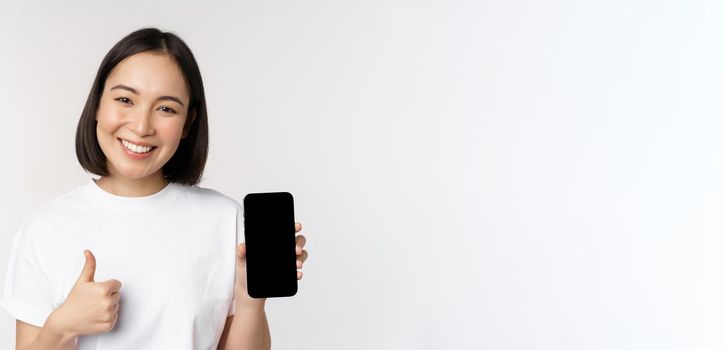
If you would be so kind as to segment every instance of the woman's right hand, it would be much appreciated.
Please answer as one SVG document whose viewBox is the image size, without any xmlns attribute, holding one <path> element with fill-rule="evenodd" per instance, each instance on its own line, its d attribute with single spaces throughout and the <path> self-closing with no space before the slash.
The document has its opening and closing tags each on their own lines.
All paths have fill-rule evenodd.
<svg viewBox="0 0 724 350">
<path fill-rule="evenodd" d="M 96 259 L 90 250 L 84 251 L 86 261 L 79 277 L 69 293 L 64 303 L 51 313 L 46 324 L 59 333 L 75 336 L 109 332 L 114 328 L 118 317 L 121 282 L 115 279 L 98 282 L 93 281 L 96 268 Z"/>
</svg>

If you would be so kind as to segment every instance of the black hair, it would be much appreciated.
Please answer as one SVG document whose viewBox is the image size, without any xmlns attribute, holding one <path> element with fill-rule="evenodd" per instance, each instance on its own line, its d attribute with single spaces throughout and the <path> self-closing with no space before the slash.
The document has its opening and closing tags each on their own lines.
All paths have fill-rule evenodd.
<svg viewBox="0 0 724 350">
<path fill-rule="evenodd" d="M 107 159 L 100 146 L 96 134 L 96 115 L 108 75 L 116 65 L 126 58 L 138 53 L 151 52 L 169 55 L 179 67 L 185 79 L 190 98 L 182 139 L 175 153 L 162 168 L 163 175 L 168 181 L 189 185 L 195 185 L 201 180 L 208 153 L 208 124 L 204 88 L 199 68 L 190 49 L 181 38 L 170 32 L 163 32 L 156 28 L 143 28 L 130 33 L 111 48 L 102 61 L 77 126 L 75 145 L 77 159 L 86 171 L 102 176 L 108 176 Z"/>
</svg>

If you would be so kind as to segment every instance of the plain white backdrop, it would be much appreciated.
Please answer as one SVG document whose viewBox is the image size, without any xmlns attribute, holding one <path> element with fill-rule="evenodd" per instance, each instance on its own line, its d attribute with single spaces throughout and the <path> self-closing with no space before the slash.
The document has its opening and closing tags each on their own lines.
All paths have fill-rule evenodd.
<svg viewBox="0 0 724 350">
<path fill-rule="evenodd" d="M 88 180 L 74 156 L 75 128 L 99 64 L 113 44 L 132 31 L 149 25 L 178 34 L 192 49 L 200 66 L 206 89 L 210 128 L 210 156 L 201 186 L 214 188 L 240 201 L 246 193 L 283 190 L 295 195 L 296 219 L 303 223 L 309 255 L 296 297 L 268 300 L 267 307 L 274 349 L 716 349 L 724 348 L 724 69 L 724 4 L 718 1 L 521 1 L 344 1 L 170 2 L 17 2 L 0 4 L 0 80 L 2 169 L 0 177 L 0 282 L 4 283 L 10 244 L 23 217 L 33 208 Z M 14 343 L 14 319 L 0 311 L 0 349 L 11 349 Z"/>
</svg>

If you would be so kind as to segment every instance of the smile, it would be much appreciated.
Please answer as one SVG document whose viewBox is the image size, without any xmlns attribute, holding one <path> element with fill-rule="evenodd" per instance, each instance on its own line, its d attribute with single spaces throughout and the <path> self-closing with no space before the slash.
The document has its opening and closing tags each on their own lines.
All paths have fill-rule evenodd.
<svg viewBox="0 0 724 350">
<path fill-rule="evenodd" d="M 119 144 L 122 148 L 125 154 L 129 156 L 134 159 L 140 160 L 148 158 L 153 153 L 157 146 L 147 146 L 145 147 L 137 145 L 122 139 L 117 139 L 119 140 Z"/>
<path fill-rule="evenodd" d="M 128 141 L 121 139 L 119 139 L 125 147 L 135 153 L 144 154 L 142 153 L 147 153 L 156 148 L 155 146 L 145 146 L 147 147 L 137 145 Z"/>
</svg>

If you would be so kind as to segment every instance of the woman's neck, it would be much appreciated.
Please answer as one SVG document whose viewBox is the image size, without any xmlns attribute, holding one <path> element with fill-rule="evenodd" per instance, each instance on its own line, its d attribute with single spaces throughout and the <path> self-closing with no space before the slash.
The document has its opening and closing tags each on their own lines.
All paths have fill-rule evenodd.
<svg viewBox="0 0 724 350">
<path fill-rule="evenodd" d="M 102 177 L 95 181 L 98 186 L 107 192 L 118 196 L 129 197 L 139 197 L 152 195 L 164 189 L 170 182 L 162 176 L 150 176 L 140 179 L 133 179 L 121 176 L 115 176 L 114 175 Z"/>
</svg>

